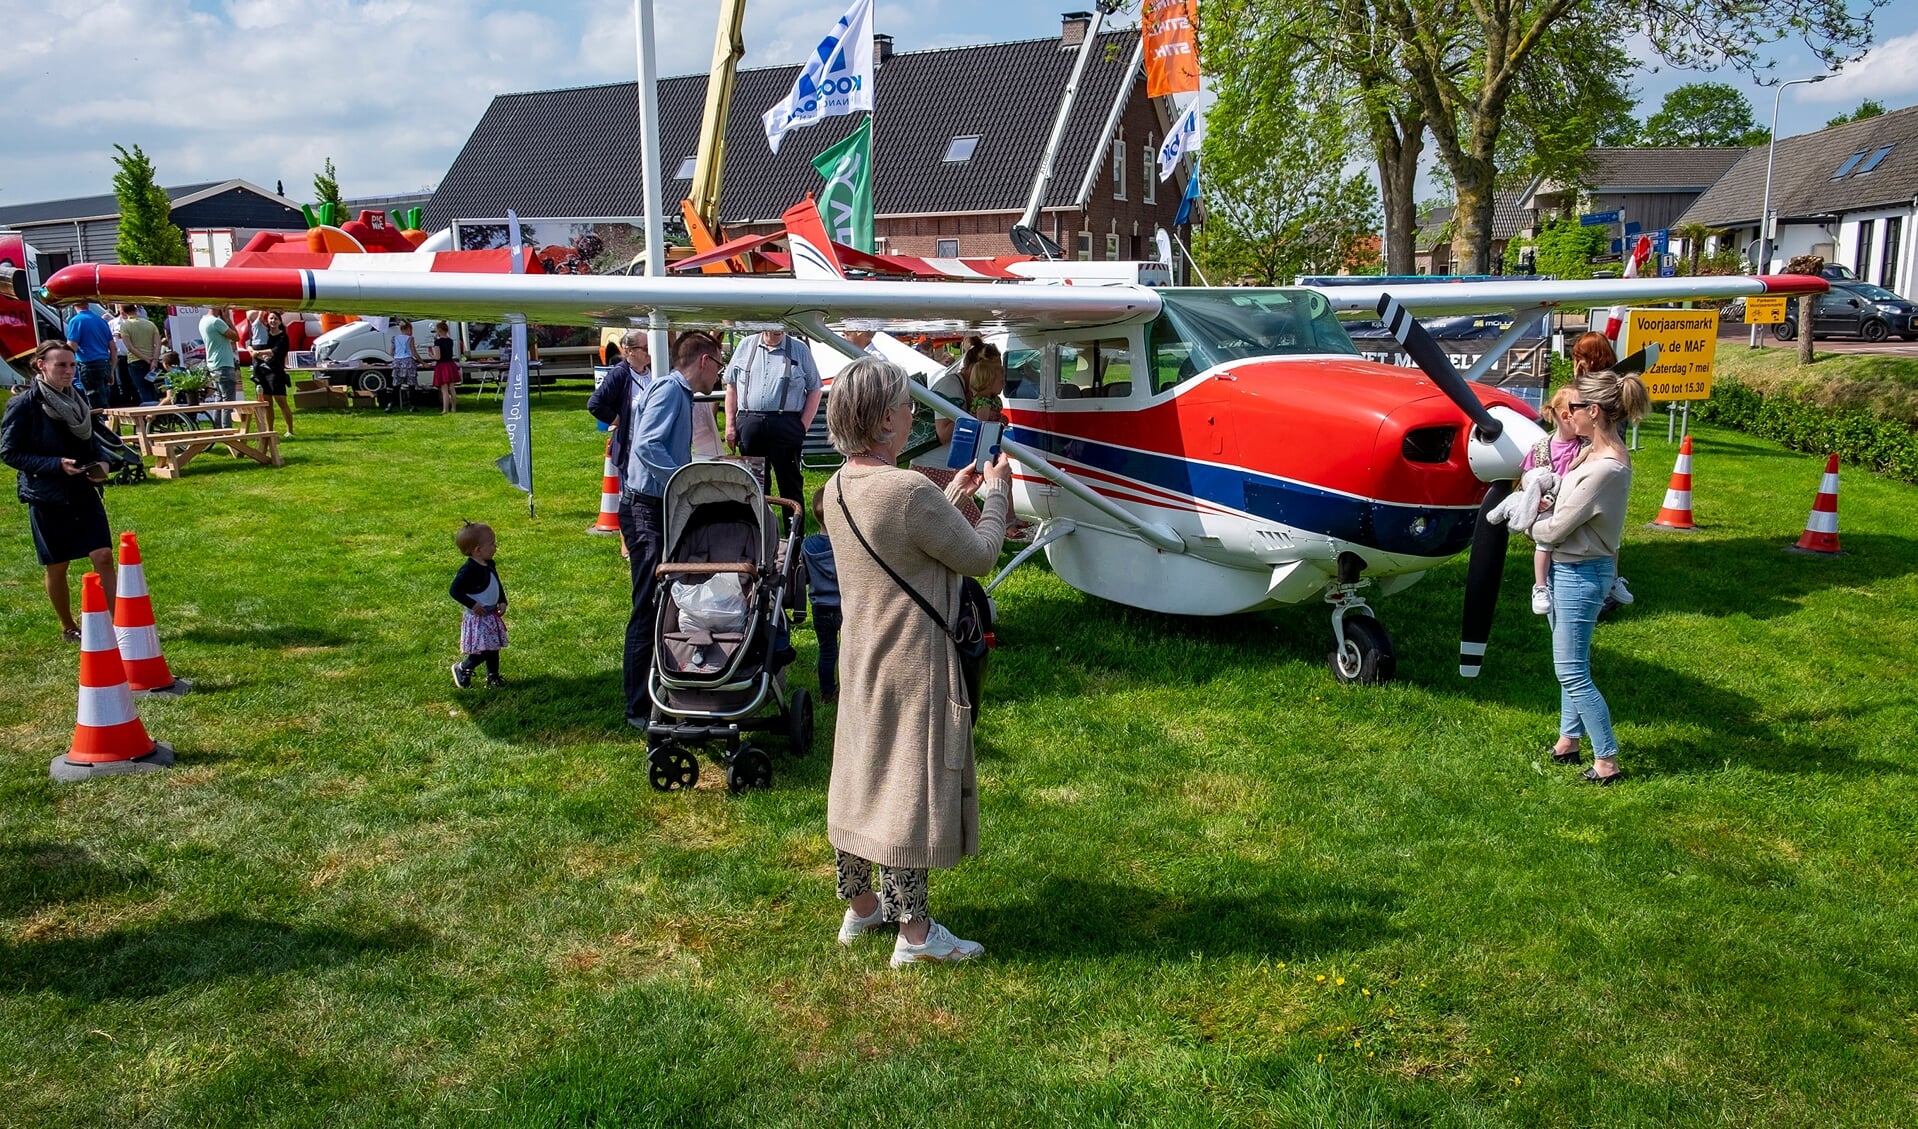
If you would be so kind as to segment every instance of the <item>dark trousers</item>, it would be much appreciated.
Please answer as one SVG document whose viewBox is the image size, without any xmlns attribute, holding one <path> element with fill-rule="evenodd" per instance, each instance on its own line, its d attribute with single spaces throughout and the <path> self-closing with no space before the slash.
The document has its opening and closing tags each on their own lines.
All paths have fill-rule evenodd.
<svg viewBox="0 0 1918 1129">
<path fill-rule="evenodd" d="M 647 685 L 653 659 L 656 618 L 656 569 L 662 560 L 664 545 L 663 501 L 656 497 L 623 493 L 618 513 L 621 532 L 628 546 L 633 600 L 624 644 L 623 685 L 628 719 L 647 719 L 652 710 Z"/>
<path fill-rule="evenodd" d="M 837 693 L 836 667 L 839 649 L 839 637 L 842 624 L 840 605 L 823 605 L 815 603 L 810 606 L 817 644 L 817 666 L 818 686 L 821 694 L 830 697 Z"/>
<path fill-rule="evenodd" d="M 486 666 L 489 677 L 498 678 L 500 673 L 499 662 L 499 650 L 479 652 L 464 656 L 459 665 L 464 669 L 470 672 L 482 664 Z"/>
<path fill-rule="evenodd" d="M 113 357 L 104 360 L 79 362 L 77 367 L 80 382 L 93 408 L 100 409 L 110 407 L 115 363 Z"/>
<path fill-rule="evenodd" d="M 799 413 L 788 412 L 772 413 L 740 412 L 738 430 L 741 454 L 765 458 L 775 478 L 778 496 L 797 502 L 802 508 L 797 520 L 803 534 L 805 497 L 800 459 L 805 436 Z"/>
<path fill-rule="evenodd" d="M 148 362 L 140 360 L 129 360 L 128 366 L 133 388 L 140 406 L 156 405 L 160 396 L 151 378 L 152 367 Z"/>
</svg>

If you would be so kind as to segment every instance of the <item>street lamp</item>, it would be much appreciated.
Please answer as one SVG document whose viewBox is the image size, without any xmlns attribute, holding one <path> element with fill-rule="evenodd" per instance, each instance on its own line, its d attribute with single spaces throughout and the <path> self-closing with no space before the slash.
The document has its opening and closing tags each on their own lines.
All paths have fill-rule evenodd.
<svg viewBox="0 0 1918 1129">
<path fill-rule="evenodd" d="M 1775 94 L 1768 153 L 1763 202 L 1761 209 L 1758 272 L 1763 274 L 1768 272 L 1772 252 L 1770 200 L 1775 159 L 1777 119 L 1783 91 L 1792 85 L 1821 83 L 1829 76 L 1822 74 L 1814 77 L 1789 80 L 1779 85 Z M 1758 346 L 1759 327 L 1754 322 L 1750 329 L 1749 347 L 1754 348 Z M 1809 325 L 1801 330 L 1809 333 Z"/>
</svg>

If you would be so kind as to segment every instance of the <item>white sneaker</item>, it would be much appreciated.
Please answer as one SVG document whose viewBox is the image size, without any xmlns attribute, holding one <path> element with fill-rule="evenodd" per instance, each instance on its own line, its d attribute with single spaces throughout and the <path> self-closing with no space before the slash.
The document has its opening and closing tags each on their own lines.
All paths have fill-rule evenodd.
<svg viewBox="0 0 1918 1129">
<path fill-rule="evenodd" d="M 1552 604 L 1549 586 L 1543 585 L 1536 585 L 1532 588 L 1531 601 L 1531 608 L 1534 614 L 1546 615 L 1551 612 Z"/>
<path fill-rule="evenodd" d="M 882 897 L 872 914 L 862 918 L 850 906 L 845 912 L 838 935 L 838 942 L 843 945 L 850 945 L 866 932 L 884 924 L 886 917 L 886 905 Z"/>
<path fill-rule="evenodd" d="M 954 962 L 972 959 L 984 954 L 984 946 L 976 942 L 957 938 L 943 926 L 931 921 L 924 944 L 914 945 L 907 942 L 903 928 L 896 942 L 890 961 L 891 967 L 898 968 L 921 962 Z"/>
<path fill-rule="evenodd" d="M 1610 590 L 1611 597 L 1620 605 L 1629 605 L 1633 603 L 1635 598 L 1629 590 L 1625 578 L 1621 577 L 1615 577 Z"/>
</svg>

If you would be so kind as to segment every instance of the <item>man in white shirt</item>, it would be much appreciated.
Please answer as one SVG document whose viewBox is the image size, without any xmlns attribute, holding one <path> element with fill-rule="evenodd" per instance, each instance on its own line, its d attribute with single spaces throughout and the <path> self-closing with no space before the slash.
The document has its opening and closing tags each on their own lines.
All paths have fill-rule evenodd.
<svg viewBox="0 0 1918 1129">
<path fill-rule="evenodd" d="M 800 460 L 806 432 L 810 427 L 821 401 L 823 385 L 807 341 L 774 329 L 746 339 L 737 346 L 725 374 L 726 444 L 745 455 L 766 458 L 776 480 L 779 495 L 803 504 L 805 500 Z M 804 527 L 803 509 L 798 521 Z"/>
</svg>

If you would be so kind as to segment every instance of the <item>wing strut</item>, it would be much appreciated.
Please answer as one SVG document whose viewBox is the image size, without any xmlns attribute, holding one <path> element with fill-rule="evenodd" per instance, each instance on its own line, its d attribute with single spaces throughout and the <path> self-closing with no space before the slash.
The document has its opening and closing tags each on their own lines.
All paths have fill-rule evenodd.
<svg viewBox="0 0 1918 1129">
<path fill-rule="evenodd" d="M 1183 554 L 1187 548 L 1178 533 L 1165 524 L 1147 522 L 1092 489 L 1079 479 L 1059 469 L 1038 452 L 1009 438 L 1002 437 L 1000 445 L 1008 456 L 1073 496 L 1116 521 L 1160 551 Z M 865 355 L 863 350 L 828 327 L 819 312 L 809 312 L 787 318 L 793 328 L 804 335 L 828 342 L 847 356 L 855 358 Z M 930 392 L 928 388 L 910 380 L 907 388 L 914 399 L 937 414 L 956 420 L 973 418 L 963 410 Z"/>
</svg>

